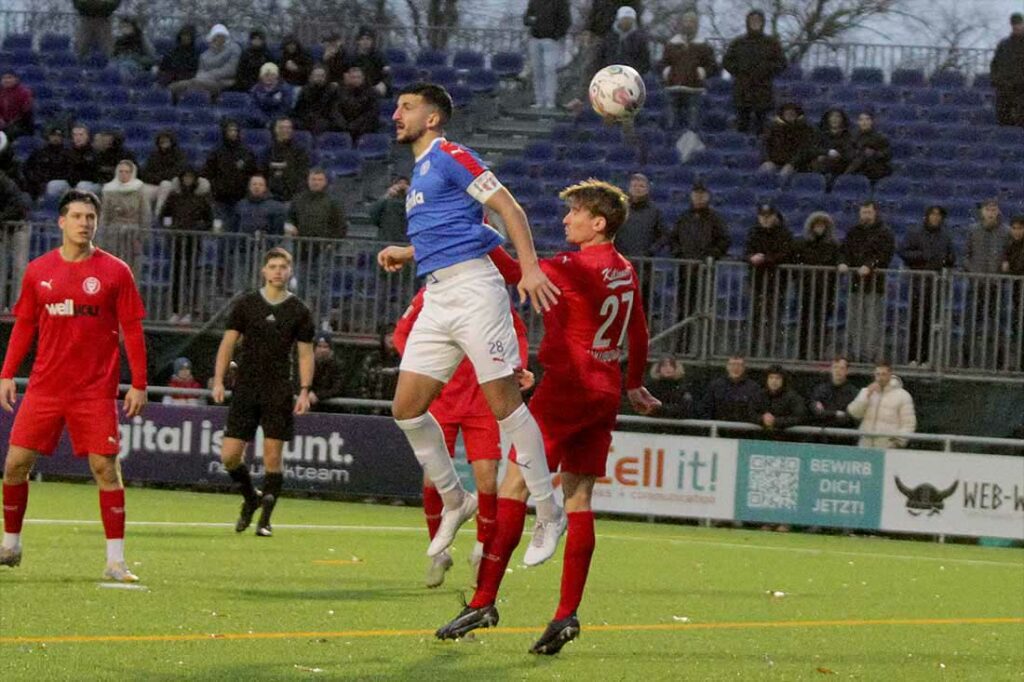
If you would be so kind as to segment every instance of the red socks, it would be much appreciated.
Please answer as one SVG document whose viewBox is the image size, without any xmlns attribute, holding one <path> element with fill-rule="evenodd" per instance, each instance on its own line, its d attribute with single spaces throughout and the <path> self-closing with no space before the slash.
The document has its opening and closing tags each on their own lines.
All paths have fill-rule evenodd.
<svg viewBox="0 0 1024 682">
<path fill-rule="evenodd" d="M 19 534 L 22 528 L 23 520 L 26 512 L 29 486 L 27 481 L 21 484 L 15 485 L 3 484 L 2 489 L 4 525 L 4 532 L 12 534 Z"/>
<path fill-rule="evenodd" d="M 508 563 L 521 538 L 525 522 L 526 512 L 526 503 L 507 498 L 497 498 L 497 527 L 491 538 L 485 542 L 484 553 L 477 578 L 477 588 L 469 607 L 478 608 L 494 603 Z"/>
<path fill-rule="evenodd" d="M 116 490 L 99 490 L 99 498 L 101 517 L 107 540 L 123 539 L 125 534 L 125 496 L 124 489 Z"/>
<path fill-rule="evenodd" d="M 567 536 L 565 547 L 559 606 L 553 620 L 564 619 L 576 611 L 581 601 L 595 545 L 594 513 L 590 511 L 569 513 Z"/>
<path fill-rule="evenodd" d="M 496 523 L 498 499 L 496 494 L 478 493 L 478 510 L 476 518 L 477 528 L 477 542 L 485 543 L 493 536 Z"/>
<path fill-rule="evenodd" d="M 431 540 L 435 537 L 437 531 L 440 524 L 443 508 L 443 500 L 435 487 L 423 487 L 423 508 L 429 536 Z"/>
</svg>

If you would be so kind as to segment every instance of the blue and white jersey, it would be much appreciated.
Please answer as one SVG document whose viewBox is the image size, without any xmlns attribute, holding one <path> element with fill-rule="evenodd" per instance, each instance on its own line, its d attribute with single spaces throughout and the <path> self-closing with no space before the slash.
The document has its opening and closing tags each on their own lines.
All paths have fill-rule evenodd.
<svg viewBox="0 0 1024 682">
<path fill-rule="evenodd" d="M 483 204 L 503 186 L 473 151 L 439 137 L 416 159 L 406 200 L 408 237 L 414 247 L 418 275 L 423 276 L 437 270 L 465 261 L 484 256 L 504 241 L 500 234 L 483 223 Z"/>
</svg>

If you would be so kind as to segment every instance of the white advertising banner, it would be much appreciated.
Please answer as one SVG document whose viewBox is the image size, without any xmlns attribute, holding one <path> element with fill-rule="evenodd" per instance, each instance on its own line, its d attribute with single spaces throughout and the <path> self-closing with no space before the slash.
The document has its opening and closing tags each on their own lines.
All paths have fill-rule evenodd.
<svg viewBox="0 0 1024 682">
<path fill-rule="evenodd" d="M 1020 457 L 899 450 L 886 451 L 881 523 L 881 530 L 969 536 L 982 536 L 1024 539 L 1024 457 Z"/>
<path fill-rule="evenodd" d="M 709 518 L 731 520 L 734 516 L 734 500 L 736 481 L 738 440 L 623 432 L 614 432 L 606 470 L 606 477 L 598 480 L 593 497 L 594 511 L 653 515 L 667 517 Z"/>
</svg>

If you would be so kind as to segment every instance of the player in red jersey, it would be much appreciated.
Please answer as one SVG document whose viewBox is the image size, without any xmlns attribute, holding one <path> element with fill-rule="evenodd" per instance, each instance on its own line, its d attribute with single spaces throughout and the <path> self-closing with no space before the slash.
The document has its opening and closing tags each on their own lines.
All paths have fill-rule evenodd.
<svg viewBox="0 0 1024 682">
<path fill-rule="evenodd" d="M 578 251 L 561 253 L 540 263 L 546 275 L 562 292 L 562 303 L 544 314 L 545 332 L 539 358 L 545 372 L 530 405 L 543 433 L 550 471 L 559 470 L 568 520 L 559 605 L 543 636 L 530 648 L 532 653 L 553 654 L 578 635 L 580 627 L 577 614 L 595 545 L 594 518 L 590 503 L 596 479 L 604 475 L 622 388 L 620 359 L 627 336 L 629 349 L 626 388 L 631 405 L 639 414 L 649 414 L 661 404 L 642 386 L 649 341 L 637 277 L 630 263 L 614 249 L 614 236 L 628 215 L 628 197 L 613 185 L 592 179 L 565 189 L 560 196 L 570 207 L 563 221 L 568 242 L 579 247 Z M 519 542 L 525 521 L 527 492 L 519 467 L 510 467 L 499 489 L 497 529 L 485 546 L 475 596 L 462 613 L 435 633 L 441 639 L 458 639 L 473 629 L 497 625 L 496 595 L 509 560 Z"/>
<path fill-rule="evenodd" d="M 140 414 L 146 403 L 146 352 L 142 322 L 145 312 L 130 268 L 122 261 L 93 245 L 100 211 L 100 201 L 93 193 L 71 190 L 60 201 L 58 224 L 63 236 L 62 246 L 30 262 L 24 275 L 20 297 L 14 309 L 16 320 L 0 375 L 0 407 L 11 413 L 18 395 L 13 378 L 38 333 L 35 361 L 29 376 L 29 385 L 14 421 L 3 474 L 4 535 L 0 551 L 0 565 L 18 566 L 22 555 L 20 535 L 27 504 L 29 475 L 39 454 L 51 455 L 66 424 L 75 456 L 87 458 L 98 487 L 101 516 L 107 540 L 107 564 L 103 577 L 122 582 L 135 582 L 139 579 L 127 568 L 124 557 L 125 498 L 119 463 L 120 437 L 116 403 L 119 372 L 119 329 L 123 333 L 133 383 L 124 400 L 124 413 L 129 419 Z"/>
<path fill-rule="evenodd" d="M 500 428 L 481 390 L 472 363 L 466 358 L 459 366 L 429 410 L 442 429 L 449 454 L 454 458 L 457 435 L 462 432 L 468 460 L 473 470 L 478 500 L 477 519 L 477 542 L 470 557 L 474 580 L 483 552 L 483 544 L 493 531 L 497 509 L 497 473 L 501 455 Z M 398 352 L 404 353 L 406 343 L 413 326 L 423 307 L 425 288 L 421 288 L 395 327 L 393 339 Z M 441 520 L 443 501 L 434 483 L 424 475 L 424 511 L 430 539 L 434 538 Z M 518 341 L 521 366 L 518 370 L 521 391 L 529 390 L 533 384 L 533 375 L 526 369 L 529 350 L 526 325 L 513 307 L 512 315 Z M 453 561 L 446 550 L 431 558 L 425 582 L 428 589 L 440 586 Z M 517 284 L 520 273 L 518 265 L 498 246 L 494 261 L 508 285 Z"/>
</svg>

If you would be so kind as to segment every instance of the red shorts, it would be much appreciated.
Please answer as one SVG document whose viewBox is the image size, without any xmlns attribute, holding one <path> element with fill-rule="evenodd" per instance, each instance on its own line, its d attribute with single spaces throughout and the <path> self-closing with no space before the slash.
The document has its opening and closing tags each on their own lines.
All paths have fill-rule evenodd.
<svg viewBox="0 0 1024 682">
<path fill-rule="evenodd" d="M 455 422 L 440 422 L 449 453 L 454 458 L 457 436 L 461 428 L 468 461 L 501 460 L 500 428 L 495 418 L 489 414 L 479 416 L 465 417 Z"/>
<path fill-rule="evenodd" d="M 120 448 L 119 418 L 115 399 L 73 400 L 43 396 L 28 392 L 23 399 L 16 416 L 10 437 L 10 444 L 29 449 L 44 455 L 51 455 L 56 448 L 65 425 L 69 433 L 72 449 L 75 456 L 83 457 L 89 454 L 118 455 Z"/>
<path fill-rule="evenodd" d="M 618 396 L 607 393 L 593 393 L 581 395 L 579 387 L 566 387 L 542 380 L 529 405 L 531 411 L 539 426 L 543 436 L 549 469 L 582 475 L 604 476 L 610 447 L 620 405 Z"/>
</svg>

